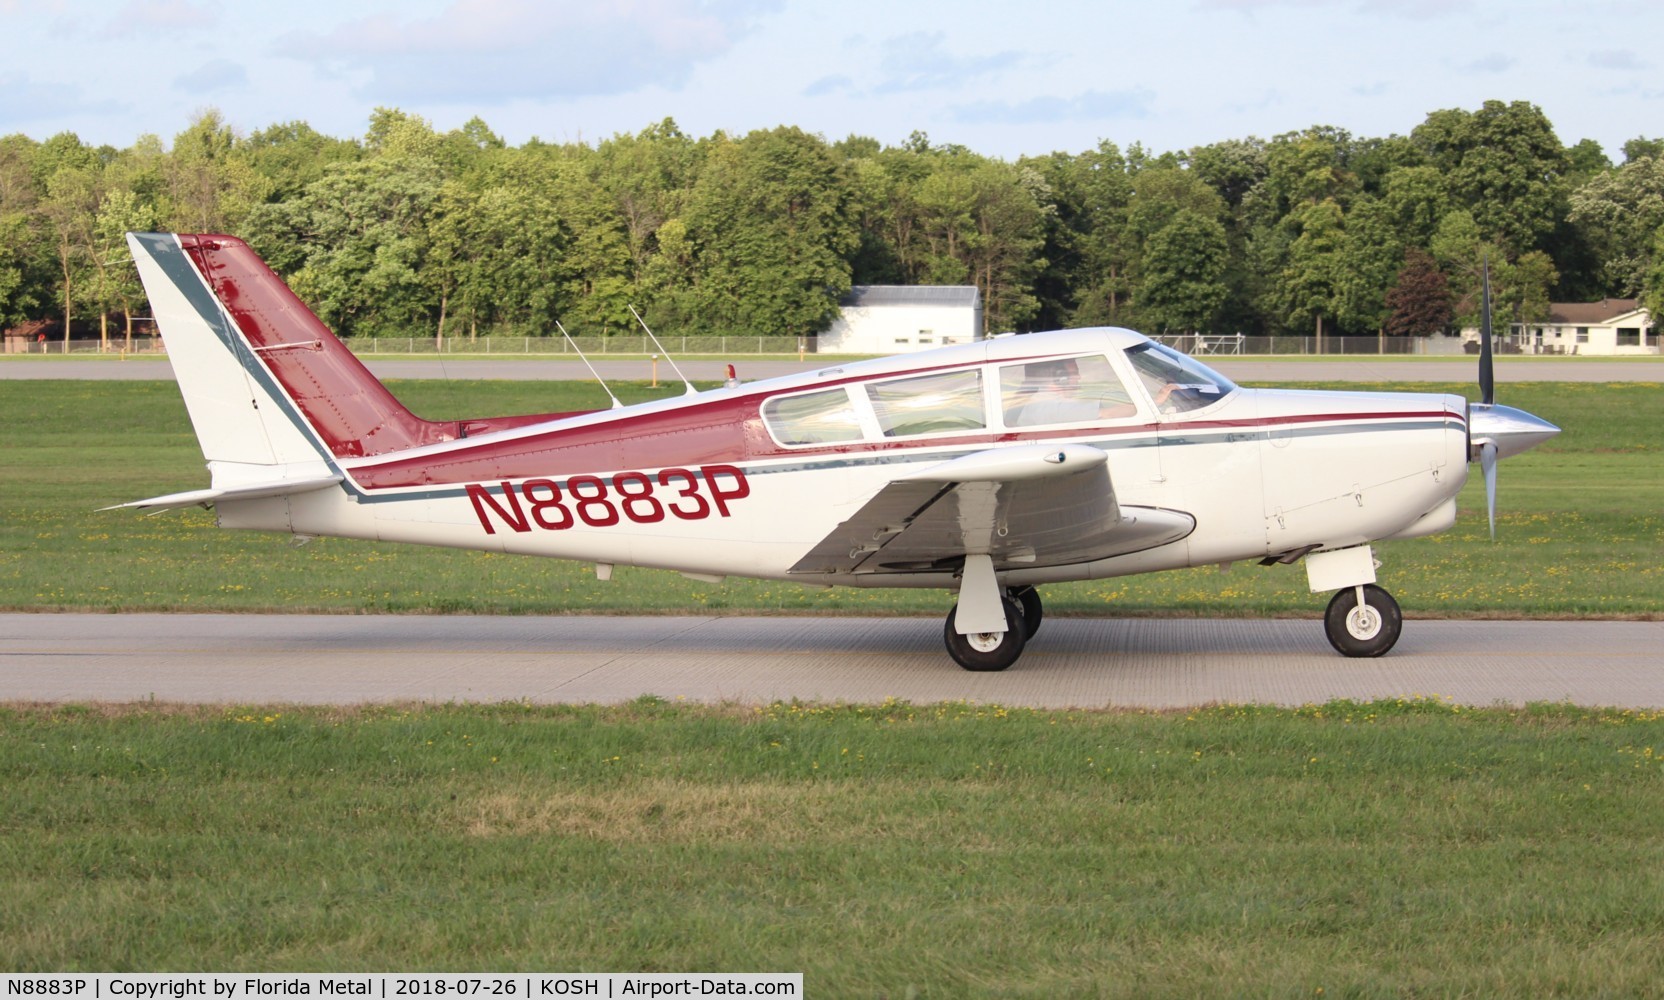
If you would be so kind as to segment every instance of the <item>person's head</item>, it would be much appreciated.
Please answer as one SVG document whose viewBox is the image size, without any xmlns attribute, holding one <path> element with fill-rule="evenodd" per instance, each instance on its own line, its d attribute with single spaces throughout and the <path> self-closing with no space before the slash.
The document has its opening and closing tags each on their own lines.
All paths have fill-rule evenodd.
<svg viewBox="0 0 1664 1000">
<path fill-rule="evenodd" d="M 1027 375 L 1031 380 L 1044 384 L 1072 384 L 1079 381 L 1078 365 L 1074 359 L 1060 359 L 1033 363 L 1027 366 Z"/>
</svg>

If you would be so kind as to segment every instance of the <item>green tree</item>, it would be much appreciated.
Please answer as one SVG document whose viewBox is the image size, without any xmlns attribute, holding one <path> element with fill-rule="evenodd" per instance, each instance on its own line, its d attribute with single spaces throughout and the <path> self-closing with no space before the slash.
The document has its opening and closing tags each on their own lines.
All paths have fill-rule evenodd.
<svg viewBox="0 0 1664 1000">
<path fill-rule="evenodd" d="M 1342 256 L 1345 240 L 1342 209 L 1336 201 L 1329 199 L 1306 207 L 1293 217 L 1299 233 L 1290 245 L 1288 262 L 1279 276 L 1276 296 L 1284 321 L 1291 325 L 1312 322 L 1320 351 L 1324 335 L 1323 320 L 1325 316 L 1334 317 L 1338 311 L 1341 288 L 1344 281 Z"/>
<path fill-rule="evenodd" d="M 82 145 L 74 134 L 62 133 L 43 144 L 36 166 L 50 166 L 51 172 L 45 176 L 45 196 L 39 201 L 39 211 L 50 239 L 57 267 L 58 288 L 63 328 L 63 345 L 67 353 L 81 282 L 89 277 L 93 252 L 93 220 L 101 199 L 101 165 L 96 151 Z"/>
<path fill-rule="evenodd" d="M 429 327 L 436 307 L 432 286 L 420 278 L 427 249 L 428 218 L 442 186 L 438 168 L 431 159 L 386 156 L 334 165 L 293 199 L 282 204 L 261 206 L 251 214 L 248 230 L 251 242 L 328 324 L 343 335 L 402 334 Z"/>
<path fill-rule="evenodd" d="M 591 167 L 593 180 L 611 199 L 622 226 L 631 265 L 630 278 L 637 283 L 647 279 L 651 260 L 660 249 L 657 232 L 664 223 L 683 214 L 704 158 L 705 148 L 684 133 L 672 118 L 667 118 L 633 135 L 616 135 L 600 143 Z"/>
<path fill-rule="evenodd" d="M 1386 294 L 1403 260 L 1404 244 L 1398 236 L 1388 207 L 1381 200 L 1368 196 L 1359 196 L 1344 219 L 1344 239 L 1337 263 L 1334 309 L 1337 323 L 1341 328 L 1357 332 L 1383 330 L 1390 311 L 1386 303 Z"/>
<path fill-rule="evenodd" d="M 1637 137 L 1625 142 L 1622 148 L 1626 162 L 1630 162 L 1646 157 L 1656 158 L 1664 155 L 1664 138 L 1653 138 Z"/>
<path fill-rule="evenodd" d="M 1656 331 L 1661 325 L 1657 317 L 1664 317 L 1664 226 L 1654 234 L 1651 261 L 1641 291 L 1640 301 L 1654 319 L 1653 324 Z"/>
<path fill-rule="evenodd" d="M 1424 247 L 1429 244 L 1450 207 L 1445 181 L 1438 169 L 1430 166 L 1414 166 L 1395 169 L 1383 178 L 1381 199 L 1402 243 Z"/>
<path fill-rule="evenodd" d="M 1612 169 L 1613 165 L 1600 144 L 1592 139 L 1584 139 L 1566 149 L 1568 186 L 1574 188 L 1593 178 Z"/>
<path fill-rule="evenodd" d="M 185 131 L 176 136 L 166 166 L 169 206 L 163 223 L 181 232 L 210 233 L 238 229 L 252 207 L 265 199 L 266 183 L 238 152 L 236 134 L 217 109 L 203 112 Z"/>
<path fill-rule="evenodd" d="M 1223 280 L 1228 249 L 1224 226 L 1215 218 L 1184 207 L 1173 214 L 1164 226 L 1148 238 L 1142 261 L 1142 282 L 1139 294 L 1145 316 L 1165 331 L 1207 331 L 1229 292 Z"/>
<path fill-rule="evenodd" d="M 1634 297 L 1642 287 L 1653 262 L 1654 241 L 1659 228 L 1664 225 L 1664 158 L 1644 156 L 1631 160 L 1614 171 L 1599 174 L 1570 196 L 1569 221 L 1579 230 L 1600 263 L 1598 275 L 1607 293 L 1620 297 Z"/>
<path fill-rule="evenodd" d="M 1475 112 L 1453 109 L 1432 112 L 1411 136 L 1427 153 L 1432 164 L 1444 174 L 1452 203 L 1470 212 L 1485 238 L 1515 254 L 1547 247 L 1557 221 L 1566 213 L 1568 158 L 1549 121 L 1537 106 L 1518 101 L 1506 104 L 1492 100 Z"/>
<path fill-rule="evenodd" d="M 0 327 L 7 327 L 39 316 L 44 305 L 51 297 L 51 252 L 44 239 L 45 221 L 38 208 L 44 193 L 44 184 L 36 182 L 35 165 L 39 144 L 19 133 L 0 138 Z"/>
<path fill-rule="evenodd" d="M 1333 200 L 1339 204 L 1347 200 L 1359 187 L 1357 177 L 1345 166 L 1352 139 L 1346 131 L 1319 125 L 1299 133 L 1290 133 L 1275 137 L 1267 148 L 1264 193 L 1281 215 L 1294 214 L 1302 208 Z"/>
<path fill-rule="evenodd" d="M 752 334 L 807 335 L 824 330 L 838 312 L 838 299 L 850 289 L 849 257 L 859 240 L 849 209 L 850 195 L 838 160 L 820 139 L 793 127 L 751 133 L 737 142 L 722 136 L 712 142 L 704 168 L 691 193 L 684 219 L 693 267 L 690 284 L 667 288 L 659 300 L 683 324 Z"/>
<path fill-rule="evenodd" d="M 126 233 L 154 231 L 160 223 L 156 205 L 148 203 L 134 189 L 122 187 L 107 191 L 94 220 L 89 258 L 93 266 L 89 269 L 87 295 L 89 304 L 99 313 L 101 347 L 107 350 L 109 343 L 108 318 L 111 312 L 120 312 L 123 318 L 123 337 L 126 350 L 132 347 L 133 319 L 137 306 L 144 301 L 144 292 L 135 269 L 130 262 L 130 252 L 126 242 Z"/>
<path fill-rule="evenodd" d="M 364 153 L 358 142 L 321 135 L 305 122 L 294 121 L 272 125 L 251 134 L 238 147 L 241 156 L 255 175 L 261 179 L 261 187 L 268 201 L 281 201 L 296 196 L 309 184 L 320 179 L 333 164 L 359 159 Z"/>
</svg>

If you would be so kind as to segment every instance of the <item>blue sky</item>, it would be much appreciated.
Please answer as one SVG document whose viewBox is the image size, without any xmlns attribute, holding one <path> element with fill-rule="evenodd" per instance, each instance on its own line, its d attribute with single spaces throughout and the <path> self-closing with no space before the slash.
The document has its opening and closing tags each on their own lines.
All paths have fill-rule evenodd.
<svg viewBox="0 0 1664 1000">
<path fill-rule="evenodd" d="M 691 135 L 795 125 L 835 140 L 855 132 L 895 145 L 915 130 L 997 157 L 1088 149 L 1105 139 L 1158 152 L 1253 135 L 1264 138 L 1322 123 L 1368 137 L 1407 133 L 1435 108 L 1477 108 L 1485 99 L 1526 100 L 1543 108 L 1564 143 L 1592 137 L 1619 161 L 1623 140 L 1664 135 L 1664 88 L 1656 40 L 1664 34 L 1664 6 L 1650 0 L 1173 0 L 1091 2 L 659 0 L 0 0 L 0 134 L 21 132 L 38 139 L 69 129 L 88 142 L 127 146 L 146 132 L 170 140 L 204 109 L 216 108 L 240 131 L 299 119 L 332 136 L 361 136 L 376 106 L 398 107 L 447 131 L 478 115 L 509 142 L 597 140 L 672 117 Z"/>
</svg>

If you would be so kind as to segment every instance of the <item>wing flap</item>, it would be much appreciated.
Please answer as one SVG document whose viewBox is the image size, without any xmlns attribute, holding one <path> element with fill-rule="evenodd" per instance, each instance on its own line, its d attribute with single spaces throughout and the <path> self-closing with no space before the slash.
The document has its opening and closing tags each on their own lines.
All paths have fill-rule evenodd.
<svg viewBox="0 0 1664 1000">
<path fill-rule="evenodd" d="M 896 479 L 801 558 L 790 570 L 795 574 L 848 575 L 956 570 L 967 553 L 988 554 L 997 570 L 1087 562 L 1165 544 L 1188 535 L 1196 522 L 1187 514 L 1150 508 L 1123 510 L 1117 502 L 1104 451 L 1081 444 L 1061 448 L 1028 446 L 973 453 Z"/>
</svg>

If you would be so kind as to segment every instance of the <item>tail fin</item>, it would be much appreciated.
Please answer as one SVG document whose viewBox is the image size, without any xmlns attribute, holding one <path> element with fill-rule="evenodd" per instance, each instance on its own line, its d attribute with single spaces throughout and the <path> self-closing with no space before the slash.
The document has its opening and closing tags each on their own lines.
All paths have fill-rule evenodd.
<svg viewBox="0 0 1664 1000">
<path fill-rule="evenodd" d="M 127 237 L 201 446 L 218 486 L 292 478 L 273 471 L 276 465 L 313 478 L 334 459 L 367 456 L 454 439 L 459 433 L 458 423 L 424 421 L 407 410 L 293 293 L 244 241 L 224 235 L 133 234 Z"/>
</svg>

